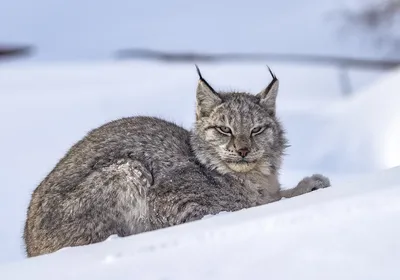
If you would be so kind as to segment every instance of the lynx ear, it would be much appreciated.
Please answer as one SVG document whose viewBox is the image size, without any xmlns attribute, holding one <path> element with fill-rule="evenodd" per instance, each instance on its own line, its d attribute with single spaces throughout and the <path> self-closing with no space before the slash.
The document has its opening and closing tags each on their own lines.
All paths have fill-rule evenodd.
<svg viewBox="0 0 400 280">
<path fill-rule="evenodd" d="M 196 95 L 197 106 L 196 111 L 196 119 L 199 119 L 203 117 L 208 116 L 215 107 L 222 103 L 222 101 L 215 91 L 202 76 L 200 71 L 197 65 L 195 65 L 199 78 Z"/>
<path fill-rule="evenodd" d="M 276 105 L 276 100 L 279 88 L 279 81 L 275 75 L 268 66 L 268 69 L 273 79 L 267 87 L 257 95 L 260 99 L 260 105 L 261 105 L 273 114 L 275 113 Z"/>
</svg>

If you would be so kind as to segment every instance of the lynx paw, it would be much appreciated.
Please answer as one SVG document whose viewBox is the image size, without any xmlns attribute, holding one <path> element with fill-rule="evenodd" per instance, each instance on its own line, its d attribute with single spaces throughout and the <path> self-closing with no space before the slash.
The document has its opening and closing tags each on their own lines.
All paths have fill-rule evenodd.
<svg viewBox="0 0 400 280">
<path fill-rule="evenodd" d="M 320 174 L 315 174 L 310 177 L 306 177 L 301 180 L 298 185 L 299 187 L 304 189 L 306 191 L 304 192 L 309 192 L 317 190 L 322 188 L 326 188 L 331 186 L 330 181 L 328 178 Z"/>
</svg>

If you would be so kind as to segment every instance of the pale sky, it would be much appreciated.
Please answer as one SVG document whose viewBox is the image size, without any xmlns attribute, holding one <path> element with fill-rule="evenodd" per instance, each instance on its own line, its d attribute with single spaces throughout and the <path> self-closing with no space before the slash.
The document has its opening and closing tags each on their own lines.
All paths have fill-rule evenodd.
<svg viewBox="0 0 400 280">
<path fill-rule="evenodd" d="M 309 53 L 347 55 L 370 55 L 375 52 L 352 41 L 345 41 L 339 34 L 338 24 L 328 18 L 329 13 L 341 8 L 345 0 L 282 0 L 278 1 L 262 0 L 209 0 L 195 1 L 185 0 L 155 1 L 115 0 L 111 1 L 93 0 L 2 0 L 0 12 L 0 44 L 12 43 L 31 44 L 37 48 L 34 60 L 60 60 L 109 59 L 119 49 L 134 47 L 170 50 L 187 50 L 217 52 L 239 51 L 248 52 L 257 51 L 287 53 Z"/>
</svg>

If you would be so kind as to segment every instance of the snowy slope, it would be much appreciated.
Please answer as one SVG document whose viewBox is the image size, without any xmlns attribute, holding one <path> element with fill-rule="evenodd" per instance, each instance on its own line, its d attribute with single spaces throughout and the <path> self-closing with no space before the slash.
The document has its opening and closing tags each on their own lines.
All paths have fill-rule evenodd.
<svg viewBox="0 0 400 280">
<path fill-rule="evenodd" d="M 289 247 L 279 252 L 277 246 L 285 246 L 305 240 L 304 248 L 299 245 L 298 251 L 310 246 L 310 260 L 322 258 L 320 266 L 329 264 L 329 260 L 323 259 L 318 250 L 333 243 L 318 236 L 339 236 L 338 230 L 351 233 L 349 223 L 359 224 L 353 233 L 370 228 L 375 229 L 374 219 L 382 221 L 382 232 L 372 231 L 365 239 L 366 243 L 380 236 L 395 250 L 395 240 L 386 235 L 385 230 L 395 225 L 384 220 L 395 218 L 395 202 L 398 197 L 398 170 L 358 177 L 353 174 L 371 172 L 400 164 L 398 150 L 393 139 L 398 139 L 399 115 L 397 90 L 400 86 L 400 71 L 395 71 L 349 99 L 343 101 L 338 92 L 336 71 L 327 68 L 271 66 L 281 79 L 281 92 L 278 102 L 279 114 L 285 123 L 292 146 L 285 161 L 281 180 L 287 186 L 294 184 L 303 176 L 316 172 L 322 172 L 333 178 L 334 188 L 306 196 L 232 214 L 223 215 L 192 224 L 88 247 L 64 250 L 51 256 L 9 264 L 5 262 L 23 260 L 22 229 L 31 192 L 72 144 L 78 140 L 89 130 L 110 120 L 124 116 L 143 114 L 159 116 L 189 127 L 193 121 L 194 92 L 197 79 L 193 66 L 106 62 L 108 63 L 14 66 L 0 67 L 0 153 L 3 159 L 0 163 L 0 262 L 0 279 L 25 279 L 23 274 L 18 278 L 12 278 L 9 273 L 22 266 L 24 273 L 34 276 L 52 269 L 67 277 L 74 273 L 78 275 L 96 275 L 91 269 L 104 261 L 117 267 L 105 265 L 97 277 L 106 276 L 123 266 L 122 276 L 134 269 L 135 273 L 160 273 L 158 278 L 174 271 L 146 269 L 153 261 L 179 263 L 181 258 L 190 260 L 187 252 L 192 249 L 202 252 L 186 265 L 188 270 L 198 263 L 210 268 L 210 277 L 218 277 L 213 271 L 228 273 L 227 267 L 237 261 L 227 248 L 232 244 L 253 250 L 254 258 L 266 259 L 265 266 L 242 266 L 243 270 L 254 270 L 254 276 L 260 276 L 257 269 L 280 269 L 279 263 L 291 258 L 288 254 Z M 204 75 L 216 88 L 247 90 L 258 93 L 270 80 L 264 65 L 200 65 Z M 375 256 L 367 252 L 361 262 L 370 266 L 373 272 L 380 268 L 371 266 Z M 361 73 L 360 86 L 376 75 Z M 214 261 L 218 256 L 227 261 L 215 261 L 214 265 L 222 264 L 225 270 L 203 263 Z M 347 241 L 341 237 L 337 242 L 342 247 L 356 237 L 351 234 Z M 71 267 L 59 263 L 80 263 L 80 269 L 69 271 Z M 343 254 L 357 254 L 353 247 L 346 247 Z M 291 260 L 302 264 L 300 255 Z M 279 232 L 285 232 L 282 241 L 277 237 Z M 377 214 L 367 219 L 367 215 L 376 210 Z M 380 252 L 395 259 L 395 254 Z M 316 239 L 314 247 L 308 235 Z M 182 269 L 183 276 L 172 279 L 187 279 Z M 206 271 L 197 270 L 200 278 Z M 272 249 L 260 250 L 256 247 L 267 247 Z M 271 238 L 271 243 L 261 241 Z M 274 260 L 271 255 L 280 255 Z M 156 248 L 154 254 L 149 248 Z M 322 223 L 323 229 L 316 228 Z"/>
<path fill-rule="evenodd" d="M 105 242 L 93 245 L 73 248 L 67 248 L 53 254 L 15 263 L 11 263 L 0 266 L 0 279 L 29 279 L 34 280 L 59 279 L 227 279 L 333 279 L 365 280 L 374 279 L 400 279 L 400 241 L 398 237 L 400 233 L 400 182 L 400 167 L 377 175 L 392 178 L 387 181 L 381 179 L 379 188 L 374 181 L 369 185 L 362 185 L 354 178 L 351 184 L 337 183 L 334 187 L 276 203 L 232 213 L 225 213 L 199 221 L 166 229 L 124 238 L 111 238 Z"/>
<path fill-rule="evenodd" d="M 327 144 L 321 147 L 319 156 L 321 161 L 316 160 L 314 163 L 323 162 L 328 158 L 335 162 L 334 168 L 339 171 L 371 171 L 377 169 L 394 167 L 400 165 L 400 96 L 399 92 L 400 86 L 400 71 L 397 70 L 376 81 L 376 83 L 348 99 L 339 101 L 328 108 L 330 121 L 330 125 L 325 127 L 321 132 L 322 138 L 317 140 L 321 140 Z"/>
</svg>

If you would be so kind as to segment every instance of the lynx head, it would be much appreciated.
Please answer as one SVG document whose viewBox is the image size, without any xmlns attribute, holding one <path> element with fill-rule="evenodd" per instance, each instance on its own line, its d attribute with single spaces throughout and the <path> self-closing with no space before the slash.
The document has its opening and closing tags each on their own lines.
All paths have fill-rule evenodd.
<svg viewBox="0 0 400 280">
<path fill-rule="evenodd" d="M 279 81 L 269 68 L 273 80 L 266 88 L 256 95 L 243 92 L 216 92 L 202 76 L 196 65 L 199 77 L 196 98 L 196 121 L 191 141 L 195 153 L 198 160 L 209 168 L 214 169 L 224 174 L 229 173 L 245 173 L 257 171 L 267 175 L 278 172 L 280 166 L 283 153 L 287 143 L 280 123 L 276 116 L 276 102 L 279 86 Z"/>
</svg>

